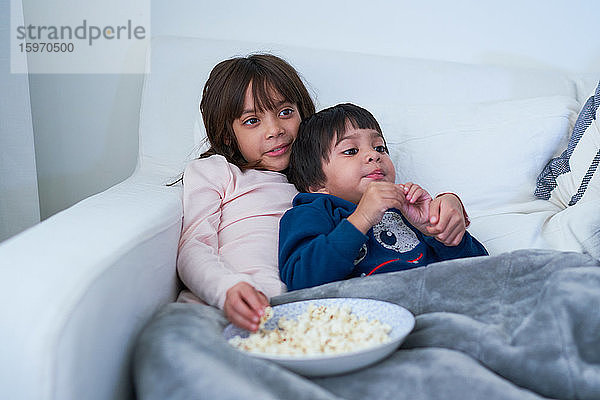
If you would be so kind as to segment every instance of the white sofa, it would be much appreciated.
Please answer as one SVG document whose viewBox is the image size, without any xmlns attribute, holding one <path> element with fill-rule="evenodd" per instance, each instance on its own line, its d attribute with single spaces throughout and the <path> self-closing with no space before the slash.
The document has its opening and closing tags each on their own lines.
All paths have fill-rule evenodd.
<svg viewBox="0 0 600 400">
<path fill-rule="evenodd" d="M 316 100 L 317 108 L 348 101 L 366 106 L 379 118 L 398 168 L 400 179 L 412 179 L 432 191 L 455 190 L 462 196 L 472 217 L 471 233 L 483 241 L 492 254 L 520 248 L 539 247 L 585 251 L 574 230 L 566 241 L 559 238 L 562 227 L 551 222 L 561 208 L 549 202 L 532 199 L 535 178 L 549 157 L 562 149 L 582 100 L 591 92 L 598 77 L 571 77 L 559 72 L 513 69 L 269 45 L 186 38 L 165 37 L 152 39 L 151 70 L 145 81 L 140 113 L 138 168 L 129 179 L 58 214 L 0 245 L 0 305 L 3 326 L 0 335 L 2 362 L 0 374 L 0 397 L 7 399 L 125 399 L 134 396 L 130 376 L 130 355 L 139 331 L 159 307 L 175 298 L 178 288 L 175 264 L 182 217 L 181 188 L 164 186 L 179 175 L 186 163 L 198 153 L 203 132 L 198 106 L 201 90 L 211 68 L 220 60 L 258 50 L 271 51 L 286 58 L 301 72 Z M 531 158 L 524 139 L 545 150 L 538 156 Z M 496 166 L 503 151 L 507 153 L 506 169 Z M 523 184 L 506 186 L 507 177 Z M 468 161 L 457 166 L 457 160 Z"/>
</svg>

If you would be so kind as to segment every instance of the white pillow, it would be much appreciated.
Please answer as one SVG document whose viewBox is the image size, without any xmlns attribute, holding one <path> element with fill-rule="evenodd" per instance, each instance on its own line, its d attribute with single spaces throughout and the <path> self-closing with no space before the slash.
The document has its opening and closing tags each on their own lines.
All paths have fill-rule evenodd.
<svg viewBox="0 0 600 400">
<path fill-rule="evenodd" d="M 538 173 L 551 158 L 567 141 L 569 132 L 575 121 L 578 105 L 574 99 L 563 96 L 553 96 L 509 101 L 472 104 L 426 105 L 362 105 L 374 114 L 381 126 L 397 171 L 397 183 L 411 181 L 419 184 L 434 194 L 445 191 L 452 191 L 459 194 L 471 216 L 483 215 L 487 211 L 508 205 L 532 200 Z"/>
<path fill-rule="evenodd" d="M 564 208 L 593 199 L 600 200 L 600 173 L 599 169 L 600 157 L 600 124 L 597 119 L 600 102 L 600 82 L 597 87 L 582 108 L 568 143 L 559 157 L 554 158 L 547 163 L 538 178 L 535 194 L 538 198 L 548 200 Z"/>
</svg>

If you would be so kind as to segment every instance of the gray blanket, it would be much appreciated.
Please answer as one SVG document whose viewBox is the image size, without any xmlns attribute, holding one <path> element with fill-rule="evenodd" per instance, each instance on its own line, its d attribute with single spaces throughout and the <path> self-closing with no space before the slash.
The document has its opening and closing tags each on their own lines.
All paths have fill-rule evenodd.
<svg viewBox="0 0 600 400">
<path fill-rule="evenodd" d="M 273 304 L 316 298 L 337 297 L 362 297 L 391 301 L 410 309 L 416 317 L 416 327 L 397 352 L 378 364 L 346 375 L 310 379 L 297 375 L 269 362 L 246 355 L 230 347 L 221 336 L 227 322 L 220 311 L 208 306 L 181 304 L 171 304 L 163 308 L 143 331 L 136 348 L 134 360 L 134 374 L 137 396 L 141 399 L 483 399 L 600 399 L 600 270 L 598 261 L 583 254 L 535 250 L 526 250 L 496 256 L 447 261 L 411 270 L 354 279 L 288 293 L 273 299 Z"/>
</svg>

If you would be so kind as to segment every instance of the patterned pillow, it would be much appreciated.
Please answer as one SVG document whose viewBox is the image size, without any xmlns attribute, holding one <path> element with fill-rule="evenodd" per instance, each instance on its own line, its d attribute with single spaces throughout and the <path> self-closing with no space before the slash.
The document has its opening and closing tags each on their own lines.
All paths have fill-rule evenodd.
<svg viewBox="0 0 600 400">
<path fill-rule="evenodd" d="M 580 112 L 567 146 L 560 156 L 550 160 L 537 179 L 537 186 L 534 193 L 536 197 L 551 201 L 563 207 L 571 206 L 584 199 L 600 198 L 600 173 L 598 169 L 600 161 L 600 123 L 597 119 L 600 102 L 600 82 L 595 91 L 586 102 Z"/>
</svg>

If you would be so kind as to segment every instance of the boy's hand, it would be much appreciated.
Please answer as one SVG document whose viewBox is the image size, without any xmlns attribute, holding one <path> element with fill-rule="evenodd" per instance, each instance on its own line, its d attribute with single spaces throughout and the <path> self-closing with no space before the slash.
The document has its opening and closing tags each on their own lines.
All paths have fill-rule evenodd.
<svg viewBox="0 0 600 400">
<path fill-rule="evenodd" d="M 464 216 L 462 204 L 456 195 L 452 194 L 444 194 L 433 200 L 430 205 L 430 223 L 425 234 L 435 237 L 435 239 L 447 246 L 456 246 L 461 243 L 463 237 L 466 230 L 466 222 Z"/>
<path fill-rule="evenodd" d="M 254 332 L 258 329 L 260 318 L 264 313 L 264 308 L 269 305 L 269 301 L 265 295 L 246 282 L 239 282 L 227 291 L 223 309 L 226 316 L 233 324 L 241 328 Z"/>
<path fill-rule="evenodd" d="M 432 201 L 430 194 L 420 186 L 411 182 L 400 185 L 403 189 L 402 203 L 400 207 L 397 207 L 411 224 L 425 235 L 429 235 L 427 228 L 430 222 L 430 204 Z"/>
<path fill-rule="evenodd" d="M 356 228 L 364 234 L 373 226 L 380 222 L 385 212 L 391 208 L 396 208 L 400 209 L 403 205 L 402 200 L 405 196 L 403 186 L 388 182 L 371 182 L 363 194 L 359 203 L 355 211 L 348 217 L 348 221 L 352 223 Z"/>
</svg>

